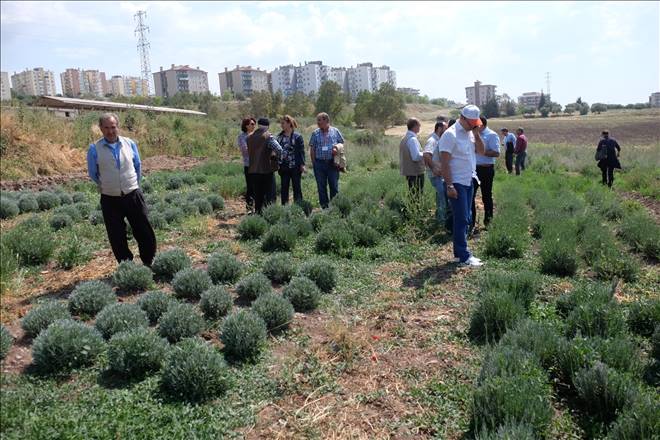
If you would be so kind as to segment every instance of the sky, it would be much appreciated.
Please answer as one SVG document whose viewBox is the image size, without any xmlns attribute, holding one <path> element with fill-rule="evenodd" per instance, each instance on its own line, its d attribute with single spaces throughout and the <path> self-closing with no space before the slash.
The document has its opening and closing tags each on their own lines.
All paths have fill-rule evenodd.
<svg viewBox="0 0 660 440">
<path fill-rule="evenodd" d="M 172 64 L 187 64 L 208 71 L 210 91 L 219 93 L 218 72 L 240 65 L 250 65 L 270 71 L 279 66 L 317 60 L 334 67 L 348 67 L 363 62 L 388 65 L 397 72 L 397 87 L 413 87 L 430 97 L 444 97 L 465 103 L 465 88 L 476 80 L 497 86 L 497 94 L 505 93 L 514 98 L 527 91 L 547 91 L 546 72 L 550 73 L 552 100 L 565 105 L 580 96 L 586 102 L 623 103 L 647 102 L 650 94 L 660 90 L 660 2 L 317 2 L 49 2 L 1 1 L 0 40 L 0 68 L 10 73 L 41 66 L 56 73 L 58 91 L 62 91 L 58 74 L 68 68 L 100 69 L 110 75 L 140 75 L 134 15 L 138 10 L 147 10 L 152 72 Z"/>
</svg>

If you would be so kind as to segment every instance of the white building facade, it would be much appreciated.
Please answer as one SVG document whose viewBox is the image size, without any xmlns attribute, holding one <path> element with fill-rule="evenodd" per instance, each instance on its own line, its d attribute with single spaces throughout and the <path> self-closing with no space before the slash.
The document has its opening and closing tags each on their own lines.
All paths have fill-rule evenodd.
<svg viewBox="0 0 660 440">
<path fill-rule="evenodd" d="M 49 95 L 51 96 L 56 94 L 55 79 L 54 73 L 39 67 L 40 68 L 28 69 L 19 73 L 14 73 L 11 77 L 12 87 L 17 94 L 27 96 L 44 96 Z"/>
<path fill-rule="evenodd" d="M 11 86 L 9 77 L 8 72 L 0 72 L 0 100 L 6 101 L 11 99 Z"/>
</svg>

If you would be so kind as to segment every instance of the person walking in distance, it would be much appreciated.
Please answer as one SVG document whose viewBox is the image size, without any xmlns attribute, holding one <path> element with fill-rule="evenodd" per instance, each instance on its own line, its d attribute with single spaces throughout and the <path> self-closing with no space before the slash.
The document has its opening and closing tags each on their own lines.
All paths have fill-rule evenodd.
<svg viewBox="0 0 660 440">
<path fill-rule="evenodd" d="M 246 184 L 246 193 L 245 198 L 247 211 L 250 212 L 253 210 L 254 202 L 254 193 L 253 186 L 249 177 L 248 171 L 249 169 L 249 156 L 247 142 L 247 137 L 256 129 L 256 120 L 250 116 L 242 120 L 241 125 L 241 132 L 238 136 L 237 141 L 237 145 L 241 153 L 244 169 L 244 173 Z"/>
<path fill-rule="evenodd" d="M 501 131 L 503 138 L 502 144 L 505 148 L 505 163 L 508 174 L 512 174 L 513 170 L 513 163 L 514 149 L 516 141 L 516 136 L 508 131 L 508 128 L 502 128 Z"/>
<path fill-rule="evenodd" d="M 454 256 L 462 266 L 479 266 L 483 265 L 480 259 L 474 257 L 468 247 L 467 236 L 471 221 L 472 179 L 475 174 L 476 162 L 476 154 L 484 154 L 484 145 L 478 128 L 482 125 L 479 107 L 472 105 L 467 105 L 461 111 L 459 120 L 442 134 L 439 143 L 439 150 L 441 154 L 441 167 L 445 183 L 446 192 L 452 207 L 453 221 L 453 246 Z"/>
<path fill-rule="evenodd" d="M 515 169 L 516 175 L 520 175 L 521 170 L 525 170 L 525 164 L 527 145 L 527 139 L 521 126 L 516 131 L 517 136 L 515 145 L 514 149 L 514 153 L 516 156 L 515 165 Z"/>
<path fill-rule="evenodd" d="M 447 122 L 443 120 L 436 122 L 434 127 L 434 131 L 426 142 L 423 155 L 424 161 L 428 169 L 427 172 L 432 185 L 436 191 L 436 221 L 439 226 L 444 227 L 451 232 L 452 228 L 452 221 L 451 208 L 447 197 L 443 179 L 440 160 L 439 141 L 441 136 L 447 128 Z"/>
<path fill-rule="evenodd" d="M 141 161 L 136 143 L 130 138 L 119 136 L 119 120 L 116 114 L 106 113 L 99 118 L 99 125 L 103 137 L 89 146 L 87 157 L 88 175 L 97 184 L 100 194 L 100 201 L 103 218 L 111 248 L 117 261 L 133 260 L 133 255 L 128 245 L 125 220 L 130 224 L 133 235 L 137 242 L 141 260 L 147 267 L 151 265 L 157 249 L 156 236 L 148 218 L 148 209 L 142 192 L 139 187 L 141 179 Z"/>
<path fill-rule="evenodd" d="M 500 154 L 499 137 L 496 132 L 487 127 L 487 119 L 482 116 L 480 118 L 482 125 L 479 130 L 484 146 L 484 155 L 476 154 L 476 171 L 477 177 L 472 200 L 472 229 L 476 223 L 477 214 L 476 205 L 476 194 L 478 189 L 481 188 L 482 201 L 484 208 L 484 226 L 487 228 L 493 216 L 493 201 L 492 194 L 493 182 L 495 174 L 495 160 Z"/>
<path fill-rule="evenodd" d="M 400 142 L 399 150 L 400 166 L 400 174 L 406 177 L 410 193 L 413 196 L 419 195 L 423 191 L 424 181 L 424 163 L 420 144 L 417 135 L 421 128 L 420 122 L 415 118 L 410 118 L 407 122 L 407 128 L 408 130 Z"/>
<path fill-rule="evenodd" d="M 597 149 L 596 156 L 598 160 L 598 166 L 602 172 L 602 184 L 612 188 L 614 177 L 614 169 L 622 169 L 618 158 L 619 158 L 621 148 L 616 140 L 610 137 L 608 130 L 602 131 L 602 136 L 598 144 Z"/>
<path fill-rule="evenodd" d="M 281 126 L 282 130 L 277 137 L 278 142 L 282 148 L 282 153 L 279 164 L 279 173 L 281 180 L 281 199 L 282 205 L 287 205 L 289 198 L 289 187 L 292 183 L 293 189 L 294 202 L 300 202 L 303 198 L 301 183 L 302 174 L 305 170 L 305 161 L 304 142 L 303 138 L 299 133 L 294 131 L 297 127 L 296 119 L 286 114 L 281 121 Z"/>
<path fill-rule="evenodd" d="M 247 141 L 249 157 L 249 173 L 254 189 L 254 196 L 255 210 L 257 214 L 261 214 L 263 207 L 274 202 L 271 195 L 274 177 L 274 172 L 278 170 L 279 158 L 282 152 L 282 148 L 269 131 L 270 121 L 266 118 L 261 118 L 257 121 L 258 127 L 253 133 L 248 136 Z"/>
<path fill-rule="evenodd" d="M 313 166 L 314 175 L 316 180 L 320 206 L 324 209 L 328 208 L 330 200 L 335 197 L 339 190 L 339 171 L 334 162 L 333 153 L 337 144 L 345 144 L 344 138 L 338 129 L 330 125 L 330 119 L 328 113 L 319 113 L 316 118 L 318 127 L 312 134 L 310 140 L 310 155 Z M 328 198 L 328 189 L 329 187 L 330 193 Z"/>
</svg>

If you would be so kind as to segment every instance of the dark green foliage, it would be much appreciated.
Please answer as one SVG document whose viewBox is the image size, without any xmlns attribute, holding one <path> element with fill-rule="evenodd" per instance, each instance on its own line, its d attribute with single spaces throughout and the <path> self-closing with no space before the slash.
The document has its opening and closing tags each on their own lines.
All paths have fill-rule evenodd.
<svg viewBox="0 0 660 440">
<path fill-rule="evenodd" d="M 263 209 L 261 215 L 266 221 L 269 225 L 273 225 L 279 223 L 284 217 L 286 212 L 286 208 L 276 203 L 269 205 Z"/>
<path fill-rule="evenodd" d="M 200 307 L 206 318 L 209 319 L 214 320 L 226 315 L 231 309 L 233 305 L 233 299 L 230 293 L 223 286 L 213 286 L 201 294 Z"/>
<path fill-rule="evenodd" d="M 28 219 L 9 231 L 2 234 L 6 244 L 18 258 L 21 265 L 28 266 L 38 265 L 47 263 L 52 255 L 56 244 L 51 232 L 41 219 L 32 220 Z"/>
<path fill-rule="evenodd" d="M 0 360 L 4 360 L 10 349 L 13 344 L 14 338 L 4 325 L 0 325 Z"/>
<path fill-rule="evenodd" d="M 293 319 L 294 313 L 294 309 L 291 303 L 285 297 L 272 293 L 267 293 L 260 296 L 252 303 L 252 310 L 263 319 L 269 332 L 274 333 L 278 333 L 288 328 Z"/>
<path fill-rule="evenodd" d="M 537 273 L 525 270 L 513 273 L 494 271 L 487 271 L 481 283 L 482 291 L 502 291 L 510 294 L 527 309 L 541 289 L 541 278 Z"/>
<path fill-rule="evenodd" d="M 39 205 L 37 199 L 34 195 L 30 194 L 26 194 L 21 196 L 18 202 L 18 206 L 21 214 L 22 213 L 35 212 L 39 210 Z"/>
<path fill-rule="evenodd" d="M 348 217 L 350 214 L 353 206 L 350 198 L 343 193 L 339 193 L 331 200 L 330 205 L 339 211 L 342 217 Z"/>
<path fill-rule="evenodd" d="M 537 438 L 532 428 L 525 424 L 505 424 L 497 427 L 497 429 L 492 431 L 482 430 L 484 431 L 476 435 L 475 440 L 536 440 Z"/>
<path fill-rule="evenodd" d="M 32 348 L 33 362 L 38 371 L 45 373 L 54 373 L 65 372 L 93 364 L 105 347 L 102 335 L 95 329 L 82 323 L 68 319 L 56 321 L 38 335 L 35 340 Z"/>
<path fill-rule="evenodd" d="M 312 223 L 307 219 L 301 211 L 302 217 L 296 217 L 287 219 L 283 224 L 292 230 L 296 236 L 301 237 L 306 237 L 310 235 L 313 231 Z"/>
<path fill-rule="evenodd" d="M 59 197 L 55 194 L 50 192 L 44 191 L 38 193 L 37 198 L 38 205 L 40 210 L 44 211 L 49 210 L 60 205 L 60 201 Z"/>
<path fill-rule="evenodd" d="M 157 279 L 167 280 L 171 280 L 177 272 L 192 266 L 192 262 L 190 258 L 182 248 L 175 248 L 166 251 L 160 252 L 154 258 L 152 265 L 152 269 Z"/>
<path fill-rule="evenodd" d="M 337 269 L 331 262 L 323 259 L 314 259 L 303 264 L 301 267 L 298 275 L 312 280 L 323 293 L 331 293 L 337 284 Z"/>
<path fill-rule="evenodd" d="M 592 267 L 598 278 L 604 280 L 611 280 L 616 277 L 623 279 L 629 282 L 634 281 L 637 277 L 639 273 L 639 264 L 630 256 L 614 247 L 609 247 L 600 254 L 596 258 L 592 264 Z"/>
<path fill-rule="evenodd" d="M 181 173 L 181 178 L 184 184 L 189 185 L 194 185 L 196 181 L 194 176 L 192 174 L 188 173 L 183 173 L 182 175 Z"/>
<path fill-rule="evenodd" d="M 165 210 L 163 214 L 165 219 L 168 224 L 175 224 L 179 222 L 184 216 L 184 212 L 178 207 L 170 207 Z"/>
<path fill-rule="evenodd" d="M 362 224 L 352 224 L 351 227 L 355 245 L 365 247 L 371 247 L 376 245 L 380 239 L 381 235 L 375 230 L 369 226 Z"/>
<path fill-rule="evenodd" d="M 198 210 L 201 215 L 207 215 L 212 213 L 213 211 L 213 207 L 209 201 L 205 199 L 196 199 L 194 202 L 197 207 Z"/>
<path fill-rule="evenodd" d="M 266 233 L 263 239 L 261 249 L 266 252 L 284 251 L 283 252 L 291 251 L 295 245 L 296 240 L 296 236 L 292 228 L 287 225 L 281 224 L 276 224 Z"/>
<path fill-rule="evenodd" d="M 225 356 L 233 361 L 254 361 L 266 345 L 267 330 L 266 325 L 262 318 L 251 311 L 241 310 L 230 315 L 223 321 L 220 333 L 220 338 L 224 345 L 224 350 Z"/>
<path fill-rule="evenodd" d="M 196 335 L 204 329 L 204 320 L 198 313 L 194 306 L 189 304 L 173 303 L 160 318 L 158 322 L 160 335 L 166 338 L 171 342 L 177 342 L 184 338 L 192 337 Z"/>
<path fill-rule="evenodd" d="M 52 211 L 53 215 L 59 215 L 64 214 L 69 216 L 76 222 L 82 219 L 81 214 L 76 206 L 72 204 L 70 205 L 64 205 L 57 208 Z"/>
<path fill-rule="evenodd" d="M 640 376 L 644 367 L 644 363 L 641 356 L 641 351 L 634 340 L 627 336 L 623 335 L 605 339 L 599 338 L 594 338 L 591 342 L 594 348 L 599 355 L 600 360 L 608 366 L 622 372 L 626 372 L 635 377 Z"/>
<path fill-rule="evenodd" d="M 57 194 L 60 200 L 60 204 L 63 205 L 69 205 L 74 203 L 73 199 L 71 195 L 65 192 L 62 192 Z"/>
<path fill-rule="evenodd" d="M 484 251 L 486 255 L 502 258 L 521 258 L 528 245 L 529 240 L 527 232 L 528 224 L 527 211 L 516 203 L 515 208 L 503 209 L 501 215 L 496 216 L 491 224 L 486 238 Z"/>
<path fill-rule="evenodd" d="M 145 292 L 138 300 L 137 304 L 146 314 L 151 324 L 155 324 L 159 319 L 167 310 L 169 306 L 176 302 L 176 300 L 163 291 L 159 290 Z"/>
<path fill-rule="evenodd" d="M 615 336 L 625 332 L 627 326 L 620 307 L 615 302 L 605 303 L 588 303 L 575 307 L 568 316 L 566 320 L 566 331 L 568 336 L 574 336 L 579 333 L 584 336 L 598 336 L 606 338 Z"/>
<path fill-rule="evenodd" d="M 187 339 L 172 347 L 167 356 L 162 369 L 161 386 L 166 393 L 175 399 L 194 402 L 200 402 L 219 396 L 227 390 L 229 385 L 227 365 L 220 354 L 212 347 L 200 339 Z"/>
<path fill-rule="evenodd" d="M 316 309 L 320 301 L 321 296 L 321 292 L 315 283 L 311 280 L 303 276 L 299 276 L 293 278 L 289 284 L 284 288 L 282 293 L 284 297 L 290 301 L 296 311 L 301 312 L 306 312 Z"/>
<path fill-rule="evenodd" d="M 258 239 L 265 233 L 268 228 L 268 223 L 261 216 L 255 215 L 249 215 L 244 218 L 238 226 L 237 230 L 241 238 L 245 240 Z"/>
<path fill-rule="evenodd" d="M 185 216 L 191 216 L 199 214 L 199 210 L 197 204 L 193 201 L 183 201 L 180 206 Z"/>
<path fill-rule="evenodd" d="M 645 300 L 639 300 L 631 303 L 628 309 L 628 317 L 627 321 L 630 329 L 633 333 L 646 337 L 650 337 L 653 333 L 656 326 L 660 324 L 660 301 L 657 297 Z"/>
<path fill-rule="evenodd" d="M 137 264 L 133 261 L 122 261 L 113 275 L 113 284 L 123 291 L 134 292 L 144 290 L 150 287 L 153 283 L 153 273 L 149 267 Z"/>
<path fill-rule="evenodd" d="M 301 208 L 305 214 L 308 218 L 311 214 L 313 209 L 312 203 L 307 200 L 299 200 L 294 203 Z"/>
<path fill-rule="evenodd" d="M 240 276 L 244 266 L 238 260 L 235 256 L 225 252 L 217 252 L 208 257 L 208 265 L 207 269 L 213 283 L 234 283 Z"/>
<path fill-rule="evenodd" d="M 195 183 L 206 183 L 207 181 L 207 176 L 203 174 L 197 174 L 193 176 L 195 180 Z"/>
<path fill-rule="evenodd" d="M 236 291 L 241 299 L 248 301 L 253 301 L 261 295 L 272 291 L 271 281 L 262 273 L 253 273 L 240 280 L 236 286 Z"/>
<path fill-rule="evenodd" d="M 84 240 L 81 239 L 74 235 L 74 236 L 70 238 L 60 250 L 56 256 L 56 260 L 59 267 L 65 270 L 69 270 L 76 266 L 81 265 L 87 262 L 91 259 L 92 255 Z"/>
<path fill-rule="evenodd" d="M 48 301 L 41 304 L 36 305 L 21 319 L 21 326 L 27 336 L 34 338 L 42 331 L 46 329 L 49 325 L 58 320 L 72 318 L 66 304 L 55 301 Z"/>
<path fill-rule="evenodd" d="M 0 219 L 5 219 L 12 218 L 18 215 L 20 211 L 17 203 L 13 200 L 4 197 L 0 197 Z"/>
<path fill-rule="evenodd" d="M 88 219 L 91 225 L 100 225 L 104 223 L 104 221 L 102 211 L 98 210 L 94 210 L 89 216 Z M 153 226 L 156 227 L 153 222 L 152 223 Z"/>
<path fill-rule="evenodd" d="M 630 403 L 637 390 L 633 382 L 626 376 L 608 367 L 604 363 L 596 362 L 592 367 L 581 370 L 576 373 L 573 382 L 579 398 L 584 406 L 584 410 L 598 421 L 608 424 L 614 420 L 617 413 Z"/>
<path fill-rule="evenodd" d="M 605 304 L 612 301 L 613 292 L 611 288 L 605 284 L 587 283 L 583 283 L 574 289 L 572 292 L 563 294 L 559 296 L 556 302 L 556 308 L 559 315 L 565 318 L 576 306 L 588 303 L 596 303 Z"/>
<path fill-rule="evenodd" d="M 85 193 L 81 192 L 76 192 L 72 194 L 72 201 L 75 203 L 87 202 L 87 197 Z"/>
<path fill-rule="evenodd" d="M 506 377 L 521 376 L 538 375 L 539 366 L 538 361 L 532 354 L 525 350 L 518 347 L 500 344 L 488 351 L 484 359 L 478 380 L 478 384 L 482 383 L 486 380 L 493 377 Z"/>
<path fill-rule="evenodd" d="M 329 210 L 319 211 L 312 214 L 309 219 L 314 231 L 318 232 L 326 224 L 338 219 L 339 215 L 337 211 L 330 209 Z"/>
<path fill-rule="evenodd" d="M 113 372 L 129 378 L 141 378 L 151 372 L 155 372 L 159 370 L 168 351 L 169 347 L 166 340 L 160 337 L 154 332 L 146 328 L 139 327 L 118 333 L 112 336 L 108 344 L 108 351 L 109 369 Z"/>
<path fill-rule="evenodd" d="M 223 198 L 219 195 L 215 194 L 211 194 L 207 196 L 207 201 L 211 204 L 213 211 L 221 210 L 225 208 L 224 207 L 225 203 Z"/>
<path fill-rule="evenodd" d="M 519 321 L 513 329 L 506 332 L 499 343 L 504 346 L 514 346 L 534 354 L 542 366 L 546 369 L 553 365 L 559 349 L 560 342 L 560 338 L 553 326 L 547 323 L 533 321 L 529 319 Z"/>
<path fill-rule="evenodd" d="M 88 217 L 91 213 L 93 208 L 92 209 L 92 205 L 86 202 L 78 202 L 80 203 L 75 203 L 74 206 L 79 214 L 78 220 Z"/>
<path fill-rule="evenodd" d="M 557 355 L 557 360 L 558 374 L 566 383 L 571 383 L 576 372 L 584 368 L 591 366 L 597 360 L 599 356 L 593 346 L 593 342 L 588 339 L 580 337 L 577 337 L 571 340 L 565 339 L 560 339 Z"/>
<path fill-rule="evenodd" d="M 150 211 L 148 218 L 150 223 L 154 229 L 159 230 L 165 229 L 168 223 L 163 213 L 158 211 Z"/>
<path fill-rule="evenodd" d="M 352 252 L 352 248 L 354 244 L 353 237 L 349 230 L 348 225 L 344 222 L 331 222 L 323 227 L 317 236 L 315 243 L 315 248 L 319 253 L 328 254 L 334 254 L 340 256 L 350 256 Z"/>
<path fill-rule="evenodd" d="M 166 189 L 171 190 L 180 189 L 183 185 L 183 181 L 181 177 L 176 175 L 171 175 L 167 180 L 165 185 Z"/>
<path fill-rule="evenodd" d="M 262 269 L 264 274 L 272 281 L 276 283 L 281 284 L 288 282 L 295 274 L 297 269 L 294 262 L 291 254 L 285 253 L 277 253 L 269 256 L 265 261 Z"/>
<path fill-rule="evenodd" d="M 651 343 L 652 347 L 651 352 L 651 356 L 658 361 L 660 361 L 660 324 L 657 324 L 653 333 L 651 337 Z"/>
<path fill-rule="evenodd" d="M 541 242 L 541 253 L 540 251 L 541 265 L 540 269 L 543 273 L 561 276 L 571 276 L 575 274 L 578 264 L 576 252 L 575 239 L 568 234 L 555 235 L 549 233 L 548 236 L 544 236 Z"/>
<path fill-rule="evenodd" d="M 660 228 L 650 216 L 646 212 L 640 211 L 626 216 L 623 220 L 620 226 L 619 235 L 637 252 L 641 253 L 648 258 L 657 260 L 660 259 Z"/>
<path fill-rule="evenodd" d="M 486 342 L 497 342 L 506 331 L 514 326 L 525 314 L 524 306 L 511 294 L 501 291 L 491 291 L 483 294 L 472 312 L 468 334 L 473 341 L 481 343 Z"/>
<path fill-rule="evenodd" d="M 172 286 L 177 297 L 181 298 L 196 299 L 200 298 L 202 293 L 211 287 L 212 283 L 211 278 L 206 272 L 200 269 L 186 268 L 176 273 L 172 281 Z"/>
<path fill-rule="evenodd" d="M 49 223 L 52 228 L 57 231 L 64 228 L 72 226 L 74 222 L 72 218 L 68 214 L 58 213 L 60 214 L 55 214 L 50 218 Z"/>
<path fill-rule="evenodd" d="M 107 339 L 117 333 L 130 330 L 141 327 L 146 328 L 149 324 L 149 320 L 146 313 L 136 304 L 120 303 L 110 304 L 100 311 L 96 317 L 95 326 L 98 331 Z"/>
<path fill-rule="evenodd" d="M 642 395 L 634 399 L 634 403 L 624 408 L 607 436 L 607 440 L 655 440 L 660 432 L 660 402 L 656 396 Z"/>
<path fill-rule="evenodd" d="M 100 281 L 87 281 L 76 286 L 69 298 L 69 309 L 73 315 L 85 315 L 93 317 L 107 305 L 116 302 L 117 298 L 111 287 L 105 283 Z"/>
</svg>

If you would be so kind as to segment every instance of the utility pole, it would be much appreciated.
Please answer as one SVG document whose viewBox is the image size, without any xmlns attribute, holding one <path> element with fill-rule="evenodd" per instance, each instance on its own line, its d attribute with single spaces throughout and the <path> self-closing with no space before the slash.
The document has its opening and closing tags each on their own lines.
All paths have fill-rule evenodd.
<svg viewBox="0 0 660 440">
<path fill-rule="evenodd" d="M 134 16 L 137 22 L 137 25 L 135 30 L 135 34 L 138 38 L 137 50 L 140 58 L 141 70 L 141 74 L 143 82 L 143 86 L 146 86 L 146 94 L 147 96 L 151 95 L 151 72 L 149 52 L 150 44 L 147 38 L 147 34 L 149 31 L 149 27 L 145 25 L 146 11 L 138 11 Z"/>
</svg>

